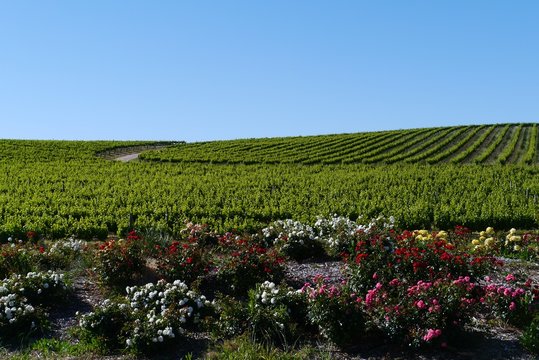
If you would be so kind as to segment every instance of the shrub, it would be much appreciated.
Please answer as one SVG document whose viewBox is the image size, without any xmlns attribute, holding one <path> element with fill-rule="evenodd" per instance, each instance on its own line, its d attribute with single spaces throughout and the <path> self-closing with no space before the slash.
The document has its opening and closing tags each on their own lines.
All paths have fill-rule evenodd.
<svg viewBox="0 0 539 360">
<path fill-rule="evenodd" d="M 275 249 L 268 249 L 262 246 L 251 239 L 243 238 L 229 233 L 222 236 L 219 240 L 223 254 L 216 259 L 217 273 L 217 281 L 220 282 L 224 290 L 232 294 L 245 295 L 250 288 L 254 287 L 256 283 L 267 281 L 279 282 L 284 276 L 284 271 L 283 267 L 284 259 Z"/>
<path fill-rule="evenodd" d="M 59 300 L 64 298 L 68 289 L 63 280 L 63 275 L 51 271 L 44 273 L 29 273 L 25 276 L 16 274 L 0 282 L 0 337 L 7 339 L 22 337 L 40 328 L 46 318 L 42 307 L 48 307 L 57 304 Z"/>
<path fill-rule="evenodd" d="M 28 244 L 20 243 L 16 244 L 12 243 L 10 244 L 4 244 L 0 245 L 0 278 L 4 278 L 9 276 L 12 274 L 25 273 L 37 270 L 38 266 L 37 255 L 38 257 L 39 252 L 35 250 L 33 245 L 28 246 Z"/>
<path fill-rule="evenodd" d="M 285 220 L 279 220 L 274 222 L 268 227 L 262 229 L 263 237 L 267 244 L 275 246 L 279 250 L 285 255 L 296 260 L 303 260 L 312 257 L 318 257 L 324 254 L 324 250 L 320 241 L 316 239 L 315 234 L 311 226 L 289 219 Z"/>
<path fill-rule="evenodd" d="M 502 319 L 514 325 L 521 327 L 527 326 L 533 318 L 533 313 L 536 312 L 539 305 L 539 287 L 535 285 L 529 280 L 521 287 L 516 285 L 518 279 L 512 274 L 508 274 L 505 278 L 506 284 L 495 284 L 491 282 L 490 278 L 487 278 L 487 283 L 483 287 L 483 293 L 481 299 L 484 309 L 490 316 Z"/>
<path fill-rule="evenodd" d="M 111 239 L 100 245 L 96 251 L 95 262 L 95 270 L 100 279 L 103 283 L 117 287 L 122 287 L 133 284 L 140 278 L 145 267 L 145 261 L 142 242 L 140 237 L 132 230 L 126 240 L 122 239 L 118 240 Z"/>
<path fill-rule="evenodd" d="M 431 342 L 437 337 L 439 341 L 442 335 L 462 327 L 471 319 L 471 315 L 477 312 L 479 305 L 478 299 L 481 289 L 466 276 L 455 280 L 447 279 L 438 279 L 432 282 L 419 281 L 413 284 L 400 281 L 396 278 L 388 283 L 378 283 L 364 295 L 364 301 L 365 311 L 371 323 L 389 338 L 398 342 L 416 347 Z"/>
<path fill-rule="evenodd" d="M 255 341 L 271 344 L 285 345 L 296 340 L 306 328 L 306 303 L 303 295 L 289 288 L 280 287 L 268 281 L 261 284 L 257 284 L 254 289 L 249 290 L 247 303 L 244 304 L 228 296 L 221 297 L 216 303 L 216 308 L 219 315 L 219 319 L 215 327 L 215 334 L 224 337 L 232 337 L 248 331 Z"/>
<path fill-rule="evenodd" d="M 388 235 L 382 234 L 377 234 L 366 236 L 358 241 L 353 252 L 345 258 L 349 265 L 350 284 L 354 290 L 362 292 L 380 282 L 386 283 L 396 278 L 403 282 L 413 283 L 420 281 L 432 281 L 436 279 L 448 277 L 457 278 L 461 276 L 469 277 L 473 280 L 480 278 L 490 271 L 496 262 L 492 256 L 473 256 L 461 250 L 447 240 L 448 234 L 444 232 L 435 232 L 431 233 L 425 230 L 411 232 L 405 231 L 399 234 L 390 231 Z"/>
<path fill-rule="evenodd" d="M 364 335 L 365 325 L 365 320 L 362 309 L 361 298 L 351 291 L 349 287 L 345 285 L 339 286 L 326 284 L 323 278 L 319 276 L 314 279 L 314 284 L 306 283 L 302 289 L 308 304 L 308 317 L 311 323 L 317 326 L 321 335 L 339 346 L 343 346 L 351 344 L 358 340 Z"/>
<path fill-rule="evenodd" d="M 79 321 L 79 326 L 83 331 L 79 333 L 79 337 L 84 340 L 90 340 L 94 338 L 108 348 L 113 349 L 125 346 L 126 337 L 129 332 L 129 326 L 134 321 L 134 317 L 127 305 L 125 299 L 116 301 L 106 299 L 99 304 L 93 312 L 80 316 Z"/>
<path fill-rule="evenodd" d="M 317 235 L 317 239 L 323 243 L 328 254 L 332 256 L 338 256 L 344 253 L 352 253 L 359 236 L 359 237 L 373 235 L 377 233 L 385 233 L 394 228 L 394 217 L 387 219 L 382 216 L 372 220 L 366 224 L 360 224 L 362 217 L 358 218 L 356 222 L 345 217 L 334 215 L 330 218 L 319 217 L 315 223 L 314 230 Z"/>
<path fill-rule="evenodd" d="M 191 283 L 199 277 L 205 274 L 209 271 L 209 263 L 206 250 L 200 247 L 196 238 L 191 238 L 190 242 L 182 242 L 174 241 L 169 246 L 161 247 L 157 259 L 158 272 L 162 276 L 168 279 L 181 279 L 187 283 Z"/>
<path fill-rule="evenodd" d="M 45 269 L 67 269 L 73 266 L 87 248 L 87 244 L 85 241 L 76 239 L 72 237 L 66 240 L 59 240 L 54 242 L 49 249 L 44 249 L 41 257 L 40 258 L 40 266 Z"/>
<path fill-rule="evenodd" d="M 25 296 L 32 305 L 39 306 L 52 306 L 65 299 L 68 291 L 68 286 L 65 281 L 64 274 L 49 270 L 46 272 L 29 272 L 26 276 L 14 275 L 8 280 L 12 282 L 13 289 L 17 287 L 21 294 Z"/>
<path fill-rule="evenodd" d="M 178 280 L 171 283 L 161 280 L 155 284 L 149 283 L 143 286 L 126 287 L 127 295 L 117 300 L 107 300 L 94 312 L 80 316 L 79 325 L 83 331 L 83 336 L 87 338 L 92 336 L 110 340 L 107 345 L 114 348 L 123 348 L 132 350 L 136 352 L 143 352 L 153 350 L 157 347 L 172 343 L 176 337 L 182 335 L 185 331 L 197 329 L 203 317 L 211 312 L 211 305 L 203 295 L 199 295 L 189 290 L 186 284 Z"/>
</svg>

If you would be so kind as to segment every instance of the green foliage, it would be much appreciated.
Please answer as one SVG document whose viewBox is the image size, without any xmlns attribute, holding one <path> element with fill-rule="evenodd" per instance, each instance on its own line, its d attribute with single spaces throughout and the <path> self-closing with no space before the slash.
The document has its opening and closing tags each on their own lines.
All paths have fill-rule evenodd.
<svg viewBox="0 0 539 360">
<path fill-rule="evenodd" d="M 217 281 L 223 286 L 222 292 L 234 295 L 244 295 L 256 284 L 268 280 L 278 283 L 284 278 L 284 259 L 275 248 L 267 248 L 258 243 L 251 237 L 242 237 L 227 233 L 219 239 L 219 242 L 222 253 L 215 261 Z"/>
<path fill-rule="evenodd" d="M 203 295 L 199 295 L 189 289 L 186 284 L 178 280 L 171 283 L 161 280 L 156 283 L 149 283 L 143 286 L 126 287 L 127 295 L 116 299 L 107 299 L 92 312 L 81 316 L 79 322 L 81 338 L 86 340 L 94 338 L 105 344 L 108 349 L 124 349 L 136 352 L 148 352 L 155 351 L 174 342 L 177 337 L 181 337 L 188 330 L 200 329 L 203 320 L 207 315 L 212 313 L 211 305 Z"/>
<path fill-rule="evenodd" d="M 119 288 L 134 284 L 141 279 L 145 267 L 146 259 L 143 249 L 144 247 L 142 239 L 132 230 L 127 238 L 118 240 L 112 239 L 105 242 L 99 245 L 95 253 L 95 272 L 103 283 L 109 285 Z"/>
<path fill-rule="evenodd" d="M 307 304 L 303 294 L 285 286 L 278 286 L 269 281 L 257 285 L 249 291 L 247 301 L 239 301 L 229 296 L 220 296 L 216 302 L 216 308 L 218 315 L 217 321 L 211 326 L 214 336 L 225 338 L 230 338 L 247 332 L 256 342 L 277 345 L 283 347 L 294 343 L 309 330 L 307 318 Z"/>
<path fill-rule="evenodd" d="M 181 236 L 188 236 L 183 240 L 179 241 L 161 238 L 158 242 L 152 241 L 153 247 L 147 251 L 153 252 L 157 265 L 157 271 L 159 275 L 171 281 L 178 279 L 190 284 L 209 272 L 211 264 L 210 260 L 212 256 L 213 247 L 217 242 L 217 236 L 210 231 L 208 226 L 201 225 L 197 224 L 187 223 L 187 227 L 180 232 Z"/>
<path fill-rule="evenodd" d="M 182 144 L 162 150 L 142 154 L 142 159 L 169 162 L 228 164 L 275 164 L 280 163 L 315 164 L 386 163 L 402 162 L 416 163 L 420 162 L 438 163 L 458 152 L 460 154 L 451 160 L 457 162 L 470 161 L 469 155 L 479 150 L 480 154 L 474 161 L 482 162 L 490 156 L 501 143 L 509 144 L 495 159 L 504 164 L 515 149 L 520 132 L 529 133 L 533 130 L 534 124 L 508 124 L 506 125 L 490 125 L 472 144 L 468 143 L 478 130 L 483 130 L 485 126 L 465 126 L 366 133 L 298 137 L 249 139 Z M 495 132 L 495 138 L 489 142 L 488 138 L 491 132 Z M 532 160 L 527 163 L 537 162 Z M 511 131 L 513 127 L 517 131 Z"/>
<path fill-rule="evenodd" d="M 204 358 L 211 360 L 233 360 L 254 359 L 277 360 L 298 360 L 313 359 L 328 360 L 332 358 L 332 354 L 310 346 L 305 346 L 298 349 L 292 348 L 283 350 L 270 344 L 261 344 L 252 340 L 248 335 L 247 335 L 224 341 L 222 344 L 217 345 L 206 354 Z"/>
<path fill-rule="evenodd" d="M 29 351 L 28 360 L 37 357 L 41 359 L 53 359 L 79 357 L 85 358 L 82 355 L 102 354 L 104 349 L 103 344 L 94 339 L 87 342 L 83 341 L 74 344 L 66 340 L 43 338 L 31 344 Z"/>
<path fill-rule="evenodd" d="M 308 304 L 308 317 L 312 324 L 316 325 L 319 329 L 320 334 L 332 342 L 340 346 L 347 346 L 359 341 L 365 332 L 366 325 L 361 303 L 355 293 L 351 291 L 350 287 L 326 284 L 322 277 L 318 277 L 314 279 L 314 284 L 306 284 L 302 290 L 306 296 Z"/>
<path fill-rule="evenodd" d="M 45 310 L 57 305 L 61 303 L 66 297 L 68 289 L 63 274 L 50 271 L 48 272 L 31 272 L 25 275 L 14 274 L 0 282 L 0 339 L 9 341 L 16 340 L 20 340 L 28 337 L 32 334 L 43 332 L 47 322 Z"/>
<path fill-rule="evenodd" d="M 262 229 L 263 240 L 274 246 L 285 255 L 296 260 L 302 260 L 313 257 L 320 257 L 324 255 L 323 243 L 317 239 L 312 227 L 290 219 L 285 220 L 278 220 L 274 222 L 268 227 Z"/>
<path fill-rule="evenodd" d="M 527 349 L 535 354 L 539 354 L 539 316 L 536 316 L 531 323 L 526 329 L 523 334 L 520 340 L 521 344 Z"/>
<path fill-rule="evenodd" d="M 109 162 L 93 155 L 111 148 L 135 145 L 139 143 L 106 142 L 17 141 L 0 140 L 0 241 L 6 242 L 8 238 L 25 240 L 30 231 L 38 236 L 33 239 L 74 237 L 86 239 L 105 239 L 110 232 L 125 236 L 130 228 L 178 235 L 186 219 L 211 225 L 216 230 L 257 230 L 275 220 L 293 218 L 303 222 L 336 213 L 352 218 L 362 214 L 370 218 L 383 214 L 393 214 L 400 225 L 408 228 L 429 227 L 448 228 L 460 223 L 477 229 L 492 226 L 501 229 L 512 227 L 532 228 L 537 226 L 538 177 L 537 136 L 537 124 L 476 126 L 304 137 L 245 140 L 183 144 L 167 149 L 146 152 L 144 158 L 163 161 L 128 163 Z M 474 159 L 492 162 L 518 163 L 523 165 L 460 166 L 463 162 L 471 163 Z M 396 162 L 392 165 L 364 165 Z M 437 166 L 422 166 L 426 162 Z"/>
<path fill-rule="evenodd" d="M 38 269 L 38 263 L 39 253 L 31 245 L 30 247 L 22 243 L 15 244 L 4 244 L 0 245 L 0 279 L 10 276 L 12 274 L 25 274 Z"/>
</svg>

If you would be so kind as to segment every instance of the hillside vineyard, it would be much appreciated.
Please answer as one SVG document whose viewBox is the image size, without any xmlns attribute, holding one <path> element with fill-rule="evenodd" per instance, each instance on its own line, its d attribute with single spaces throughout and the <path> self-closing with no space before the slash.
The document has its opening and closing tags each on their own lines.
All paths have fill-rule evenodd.
<svg viewBox="0 0 539 360">
<path fill-rule="evenodd" d="M 539 217 L 539 156 L 536 124 L 514 124 L 453 127 L 321 136 L 224 141 L 179 144 L 159 150 L 147 150 L 140 155 L 141 161 L 122 163 L 108 160 L 96 155 L 115 148 L 150 145 L 150 142 L 85 142 L 0 140 L 0 240 L 5 241 L 9 236 L 22 237 L 30 230 L 51 238 L 59 238 L 73 234 L 82 238 L 104 238 L 111 233 L 125 234 L 129 227 L 174 233 L 183 228 L 186 220 L 209 224 L 221 231 L 230 229 L 255 230 L 263 227 L 273 220 L 291 218 L 301 221 L 314 221 L 316 217 L 337 214 L 354 219 L 361 215 L 371 218 L 379 215 L 394 216 L 398 224 L 406 228 L 434 227 L 441 228 L 463 225 L 478 229 L 491 225 L 499 229 L 538 227 Z"/>
<path fill-rule="evenodd" d="M 279 138 L 249 139 L 182 144 L 160 151 L 144 153 L 143 158 L 147 160 L 190 163 L 237 164 L 362 164 L 418 163 L 439 164 L 449 163 L 458 164 L 535 164 L 539 163 L 537 136 L 537 124 L 463 126 L 349 134 Z"/>
</svg>

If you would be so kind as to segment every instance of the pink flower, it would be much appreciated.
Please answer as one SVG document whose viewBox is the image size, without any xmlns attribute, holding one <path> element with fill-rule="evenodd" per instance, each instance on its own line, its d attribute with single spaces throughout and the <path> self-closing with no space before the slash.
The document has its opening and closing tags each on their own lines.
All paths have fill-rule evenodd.
<svg viewBox="0 0 539 360">
<path fill-rule="evenodd" d="M 508 274 L 505 278 L 505 280 L 510 282 L 511 281 L 515 281 L 516 279 L 514 275 L 512 274 Z"/>
<path fill-rule="evenodd" d="M 378 276 L 376 272 L 372 275 L 372 277 L 374 280 L 378 279 Z"/>
<path fill-rule="evenodd" d="M 417 301 L 415 305 L 420 309 L 424 309 L 426 306 L 426 305 L 423 300 L 418 300 L 420 301 Z"/>
<path fill-rule="evenodd" d="M 435 338 L 440 336 L 442 332 L 440 329 L 429 329 L 428 328 L 427 333 L 423 338 L 423 340 L 428 342 Z"/>
<path fill-rule="evenodd" d="M 375 289 L 373 290 L 368 290 L 367 294 L 365 298 L 365 302 L 367 306 L 369 306 L 374 302 L 376 295 L 376 291 Z"/>
<path fill-rule="evenodd" d="M 509 306 L 509 310 L 512 311 L 514 311 L 516 309 L 516 305 L 515 302 L 511 302 Z"/>
</svg>

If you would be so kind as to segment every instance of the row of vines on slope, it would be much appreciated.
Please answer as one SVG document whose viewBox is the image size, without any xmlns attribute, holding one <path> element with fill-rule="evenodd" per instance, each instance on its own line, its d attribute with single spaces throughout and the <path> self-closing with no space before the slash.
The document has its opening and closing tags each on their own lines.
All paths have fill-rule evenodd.
<svg viewBox="0 0 539 360">
<path fill-rule="evenodd" d="M 538 163 L 536 134 L 537 124 L 505 124 L 500 125 L 462 126 L 349 134 L 280 138 L 252 139 L 205 142 L 183 144 L 160 151 L 143 153 L 141 159 L 170 162 L 228 164 L 267 164 L 290 163 L 310 165 L 323 164 L 381 164 L 406 162 L 435 164 L 444 162 L 489 164 L 524 163 L 529 165 Z"/>
</svg>

